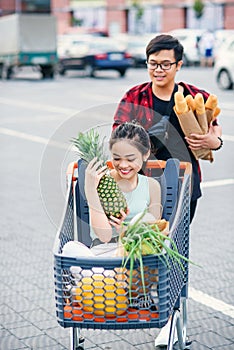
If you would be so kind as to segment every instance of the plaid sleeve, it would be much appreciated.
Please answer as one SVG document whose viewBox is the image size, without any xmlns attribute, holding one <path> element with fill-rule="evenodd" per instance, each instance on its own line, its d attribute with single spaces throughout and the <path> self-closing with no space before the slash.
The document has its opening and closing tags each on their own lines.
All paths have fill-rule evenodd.
<svg viewBox="0 0 234 350">
<path fill-rule="evenodd" d="M 205 102 L 209 96 L 209 93 L 207 91 L 200 89 L 197 87 L 193 85 L 184 83 L 185 82 L 180 82 L 179 85 L 182 85 L 186 91 L 187 93 L 192 95 L 192 97 L 196 97 L 194 96 L 198 93 L 200 93 L 203 95 Z"/>
<path fill-rule="evenodd" d="M 151 83 L 147 82 L 133 87 L 129 91 L 125 93 L 119 104 L 115 113 L 114 118 L 113 128 L 125 122 L 129 122 L 134 120 L 141 124 L 146 130 L 152 125 L 153 117 L 153 101 Z"/>
<path fill-rule="evenodd" d="M 114 118 L 113 129 L 115 128 L 122 123 L 131 121 L 132 109 L 132 100 L 130 92 L 127 92 L 123 97 L 118 105 L 117 109 L 115 113 Z"/>
</svg>

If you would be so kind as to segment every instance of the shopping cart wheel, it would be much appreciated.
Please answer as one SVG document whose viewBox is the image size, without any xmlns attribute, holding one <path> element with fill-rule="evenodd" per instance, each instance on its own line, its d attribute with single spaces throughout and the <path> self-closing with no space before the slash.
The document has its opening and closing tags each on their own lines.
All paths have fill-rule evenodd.
<svg viewBox="0 0 234 350">
<path fill-rule="evenodd" d="M 191 341 L 187 338 L 185 343 L 185 347 L 184 350 L 190 350 L 190 347 L 192 343 L 192 341 Z"/>
<path fill-rule="evenodd" d="M 70 331 L 70 350 L 84 350 L 84 343 L 85 339 L 84 337 L 80 335 L 80 331 L 79 328 L 71 328 Z"/>
<path fill-rule="evenodd" d="M 84 340 L 86 340 L 82 337 L 80 337 L 78 341 L 79 341 L 79 344 L 76 348 L 76 350 L 84 350 Z"/>
</svg>

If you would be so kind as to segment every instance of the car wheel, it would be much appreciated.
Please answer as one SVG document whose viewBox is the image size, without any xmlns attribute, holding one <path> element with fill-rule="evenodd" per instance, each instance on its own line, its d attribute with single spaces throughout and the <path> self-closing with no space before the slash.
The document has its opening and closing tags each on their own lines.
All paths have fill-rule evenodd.
<svg viewBox="0 0 234 350">
<path fill-rule="evenodd" d="M 58 71 L 61 76 L 64 76 L 66 71 L 65 69 L 61 68 L 62 69 L 58 69 L 60 70 Z"/>
<path fill-rule="evenodd" d="M 121 69 L 120 71 L 119 69 L 120 76 L 123 77 L 124 77 L 126 73 L 126 69 Z"/>
<path fill-rule="evenodd" d="M 66 71 L 63 65 L 59 63 L 58 64 L 56 68 L 56 71 L 59 75 L 64 76 Z"/>
<path fill-rule="evenodd" d="M 12 78 L 13 72 L 13 68 L 11 67 L 7 67 L 6 72 L 6 79 L 9 80 Z"/>
<path fill-rule="evenodd" d="M 86 64 L 84 68 L 84 72 L 86 76 L 91 77 L 95 77 L 95 71 L 92 65 L 90 64 Z"/>
<path fill-rule="evenodd" d="M 42 66 L 40 67 L 42 76 L 42 79 L 53 79 L 54 77 L 54 67 L 49 65 L 47 66 Z"/>
<path fill-rule="evenodd" d="M 217 77 L 217 82 L 219 87 L 223 90 L 229 90 L 233 88 L 233 83 L 230 76 L 229 72 L 226 70 L 224 69 L 220 71 Z"/>
</svg>

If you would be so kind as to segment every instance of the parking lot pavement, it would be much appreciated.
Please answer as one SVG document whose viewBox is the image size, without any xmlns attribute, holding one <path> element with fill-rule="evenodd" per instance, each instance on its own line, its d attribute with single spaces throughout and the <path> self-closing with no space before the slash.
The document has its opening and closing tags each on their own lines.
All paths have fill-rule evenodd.
<svg viewBox="0 0 234 350">
<path fill-rule="evenodd" d="M 39 177 L 42 155 L 44 151 L 44 139 L 32 135 L 47 137 L 54 128 L 51 121 L 54 117 L 52 108 L 36 113 L 41 107 L 41 100 L 32 114 L 31 105 L 27 105 L 28 109 L 22 110 L 20 91 L 28 83 L 23 81 L 20 89 L 14 90 L 14 85 L 3 85 L 7 95 L 1 109 L 3 126 L 15 132 L 14 134 L 1 132 L 0 142 L 1 184 L 0 198 L 1 216 L 0 247 L 0 350 L 19 350 L 24 349 L 41 350 L 62 350 L 69 349 L 69 330 L 63 328 L 57 323 L 55 305 L 53 267 L 53 246 L 57 228 L 51 220 L 43 204 Z M 203 162 L 203 196 L 199 201 L 196 216 L 191 226 L 190 252 L 192 261 L 200 263 L 202 268 L 191 266 L 189 281 L 188 320 L 188 335 L 192 343 L 190 350 L 234 350 L 234 314 L 233 225 L 233 137 L 231 133 L 233 129 L 232 107 L 234 103 L 230 100 L 231 107 L 224 108 L 223 121 L 225 125 L 224 146 L 222 151 L 215 154 L 215 162 L 211 165 Z M 135 349 L 140 350 L 154 349 L 154 339 L 159 329 L 141 329 L 143 330 L 115 331 L 83 330 L 82 334 L 85 338 L 85 349 L 106 350 L 122 349 L 127 350 Z M 30 86 L 30 92 L 39 99 L 46 86 L 49 92 L 54 90 L 54 84 L 38 85 L 33 82 Z M 49 174 L 50 200 L 53 205 L 56 190 L 53 181 L 59 175 L 53 171 Z M 6 99 L 14 93 L 17 97 L 16 106 Z M 42 115 L 48 122 L 45 126 L 41 121 Z M 53 98 L 59 100 L 57 89 Z M 65 173 L 62 180 L 65 184 Z M 61 94 L 66 93 L 64 87 Z M 35 90 L 37 85 L 41 90 Z M 70 87 L 67 91 L 74 91 Z"/>
<path fill-rule="evenodd" d="M 4 183 L 1 199 L 2 216 L 1 245 L 1 268 L 0 272 L 1 282 L 0 337 L 0 350 L 27 349 L 40 349 L 59 350 L 69 349 L 69 330 L 59 326 L 56 319 L 55 306 L 53 270 L 53 256 L 52 249 L 56 232 L 56 228 L 49 220 L 42 205 L 39 191 L 37 187 L 37 166 L 30 172 L 20 168 L 20 160 L 14 157 L 15 147 L 9 146 L 14 161 L 9 164 L 8 174 L 14 174 L 14 180 L 10 184 Z M 188 305 L 188 336 L 192 342 L 191 350 L 221 349 L 230 350 L 234 347 L 233 332 L 234 328 L 233 303 L 233 251 L 229 244 L 232 233 L 232 218 L 227 213 L 232 204 L 232 185 L 214 187 L 212 191 L 209 186 L 205 191 L 204 196 L 199 205 L 197 216 L 191 227 L 191 256 L 194 261 L 201 263 L 202 269 L 192 266 L 190 274 L 190 285 L 192 293 Z M 159 330 L 155 329 L 145 330 L 113 331 L 85 330 L 81 333 L 86 337 L 85 344 L 85 349 L 126 350 L 136 349 L 141 350 L 154 349 L 154 339 Z M 31 156 L 27 156 L 30 165 L 33 161 L 34 153 L 32 149 Z M 219 198 L 219 215 L 217 215 L 217 202 L 214 198 Z M 34 198 L 29 193 L 29 188 L 34 189 Z M 18 143 L 18 149 L 23 147 L 23 140 Z M 225 218 L 220 227 L 220 214 Z M 207 209 L 213 213 L 212 217 L 207 216 Z M 206 199 L 209 198 L 209 209 Z M 40 147 L 39 144 L 32 147 Z M 14 199 L 8 202 L 8 198 Z M 195 294 L 200 291 L 201 295 Z"/>
</svg>

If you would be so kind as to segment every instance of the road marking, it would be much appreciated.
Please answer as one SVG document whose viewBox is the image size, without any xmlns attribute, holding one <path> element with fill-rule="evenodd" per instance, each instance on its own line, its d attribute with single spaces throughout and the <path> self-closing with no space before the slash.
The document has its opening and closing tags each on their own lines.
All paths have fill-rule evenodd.
<svg viewBox="0 0 234 350">
<path fill-rule="evenodd" d="M 201 183 L 201 187 L 204 188 L 217 187 L 221 186 L 230 185 L 234 184 L 234 179 L 229 178 L 231 179 L 226 179 L 218 180 L 208 181 Z"/>
<path fill-rule="evenodd" d="M 58 107 L 50 105 L 42 105 L 38 103 L 34 103 L 26 102 L 14 99 L 2 98 L 0 98 L 0 103 L 10 105 L 32 109 L 43 111 L 47 111 L 51 112 L 67 114 L 73 114 L 78 112 L 77 110 L 69 108 Z"/>
<path fill-rule="evenodd" d="M 195 289 L 191 287 L 190 286 L 188 292 L 189 298 L 190 298 L 199 303 L 222 313 L 233 318 L 234 318 L 234 306 L 226 303 L 203 292 Z"/>
<path fill-rule="evenodd" d="M 222 137 L 224 141 L 229 141 L 234 142 L 234 136 L 232 135 L 223 135 Z"/>
<path fill-rule="evenodd" d="M 26 133 L 13 130 L 6 128 L 4 128 L 0 127 L 0 133 L 4 134 L 4 135 L 16 137 L 26 140 L 42 144 L 50 146 L 50 145 L 59 148 L 66 149 L 66 150 L 68 149 L 68 145 L 60 143 L 60 142 L 53 141 L 46 138 L 29 134 L 26 134 Z"/>
</svg>

